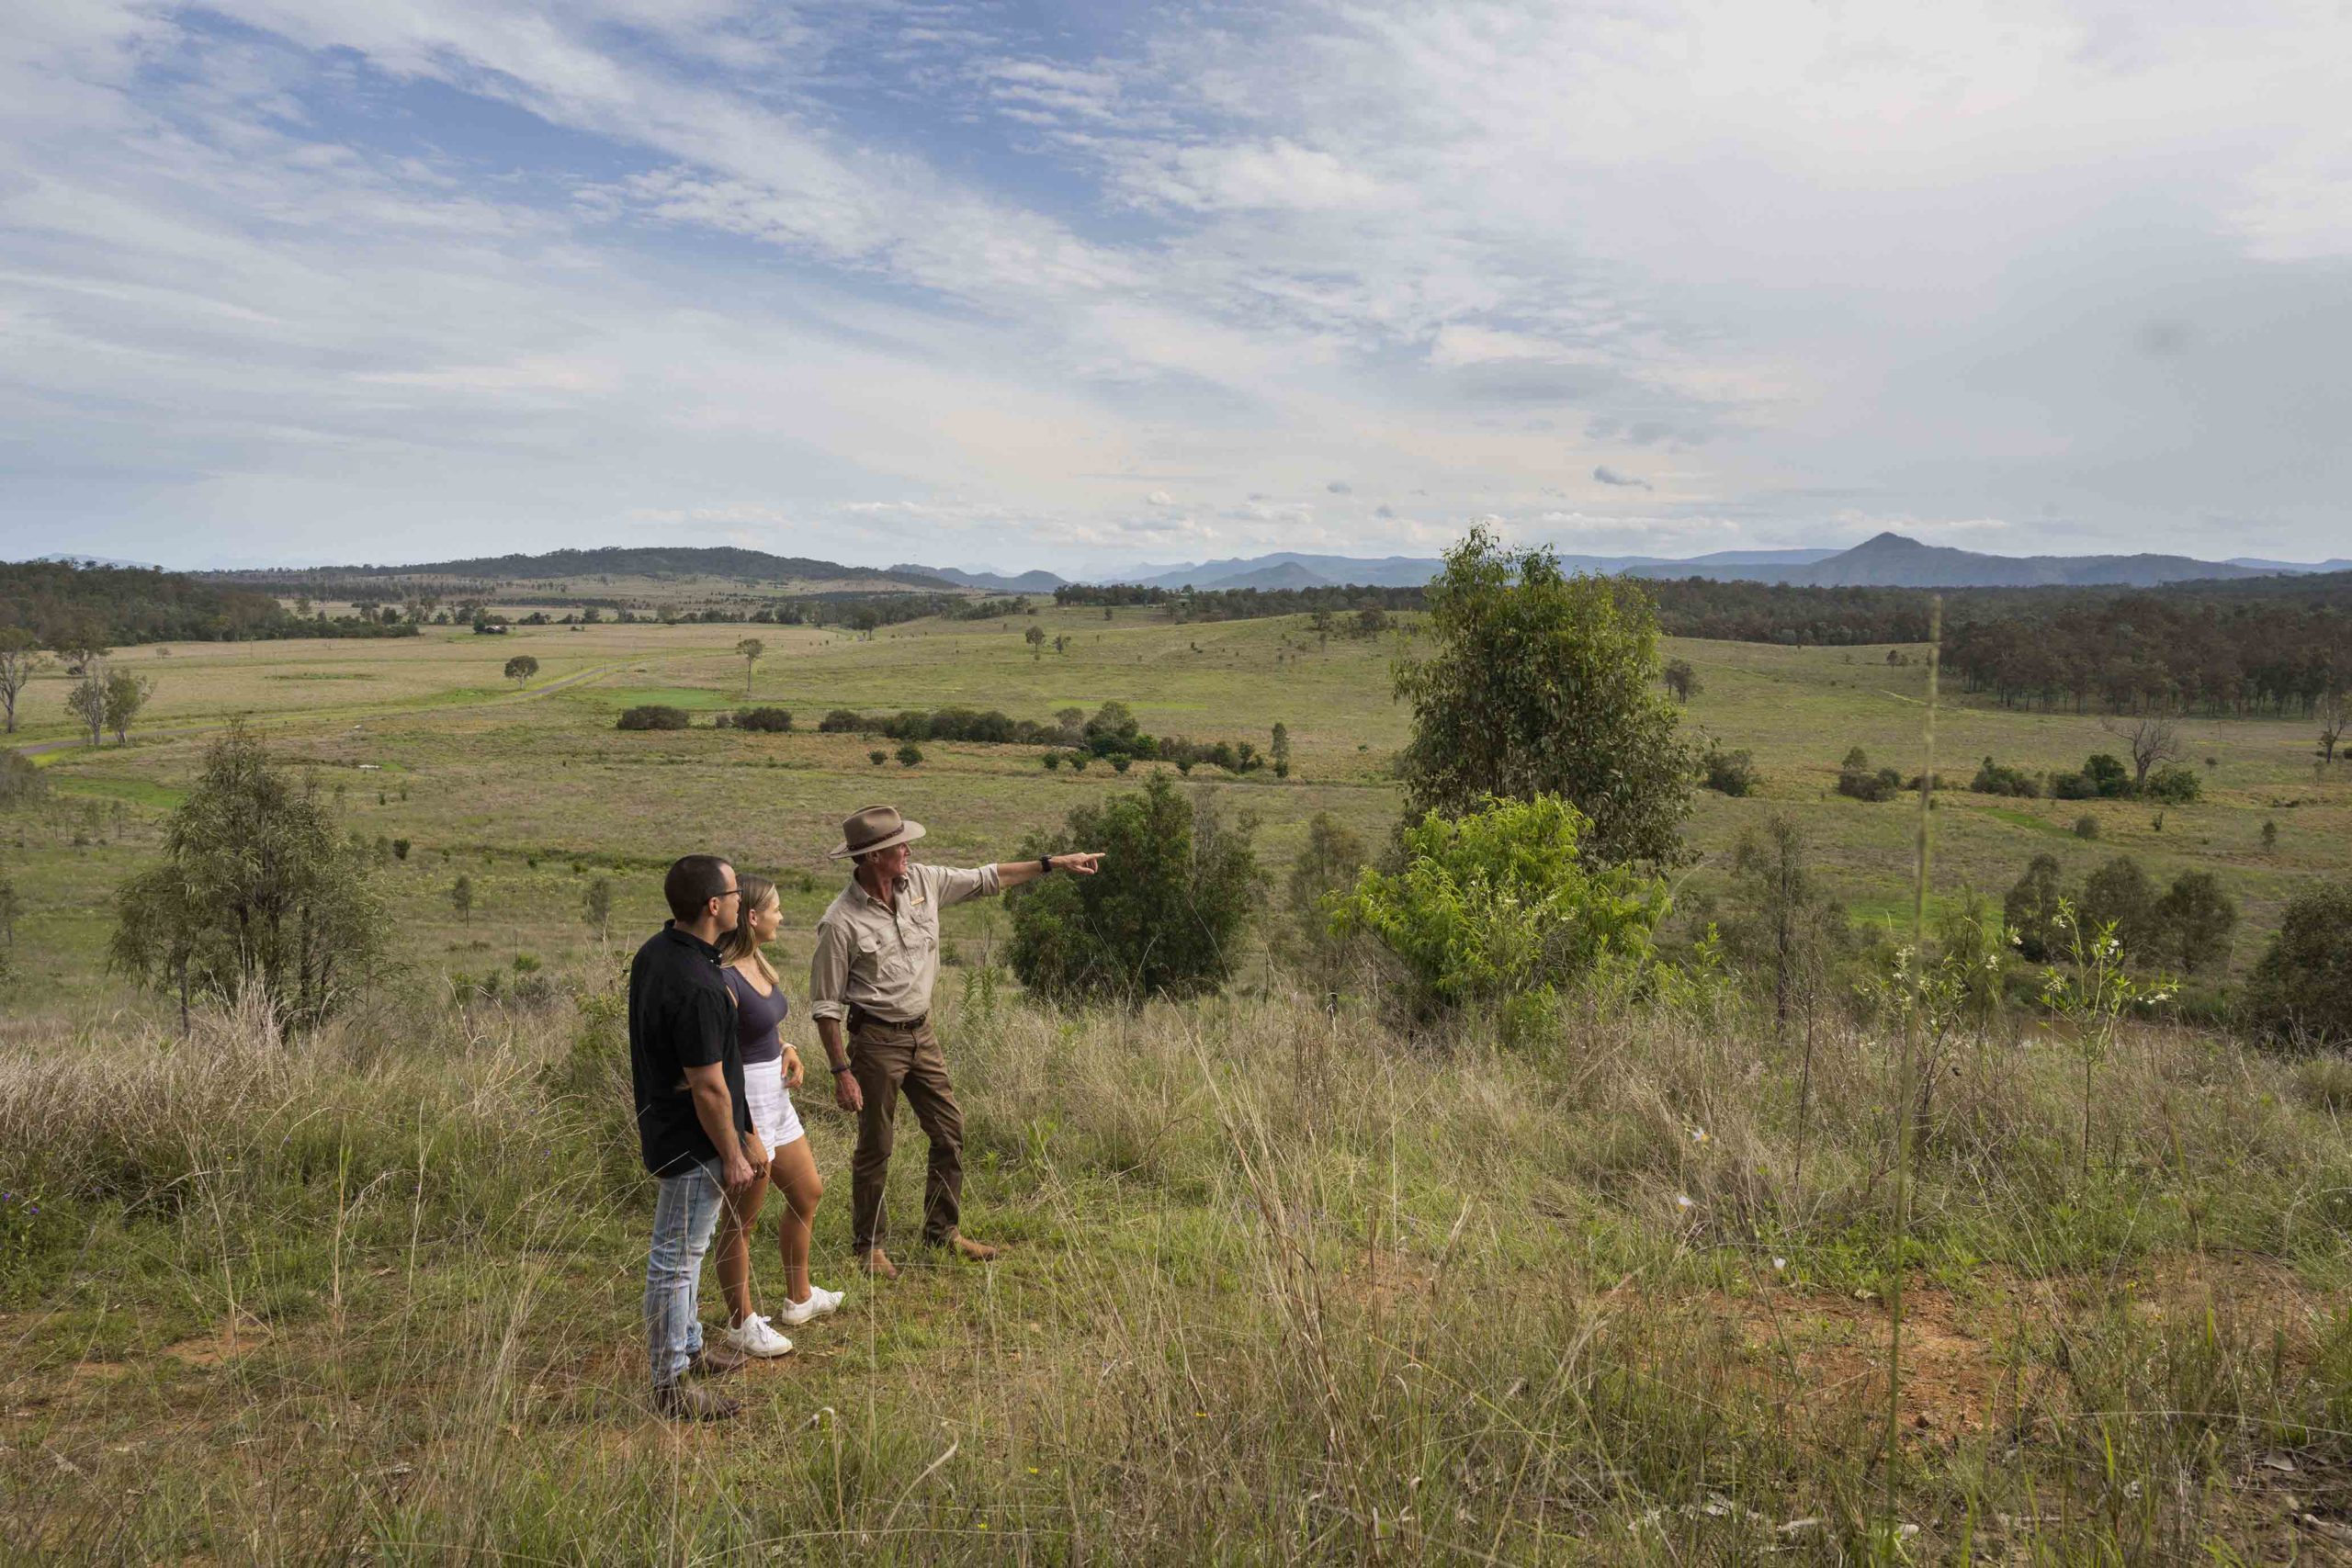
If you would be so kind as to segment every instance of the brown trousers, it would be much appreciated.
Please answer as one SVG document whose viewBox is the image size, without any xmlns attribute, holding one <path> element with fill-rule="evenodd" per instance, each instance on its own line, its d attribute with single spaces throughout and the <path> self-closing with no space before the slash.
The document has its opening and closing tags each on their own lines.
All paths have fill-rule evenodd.
<svg viewBox="0 0 2352 1568">
<path fill-rule="evenodd" d="M 941 1048 L 928 1021 L 911 1027 L 856 1014 L 852 1021 L 847 1043 L 851 1067 L 863 1093 L 858 1136 L 852 1162 L 853 1246 L 860 1256 L 884 1243 L 886 1235 L 885 1193 L 894 1143 L 899 1094 L 903 1092 L 929 1142 L 922 1238 L 927 1245 L 944 1246 L 956 1236 L 960 1214 L 962 1116 L 952 1089 Z"/>
</svg>

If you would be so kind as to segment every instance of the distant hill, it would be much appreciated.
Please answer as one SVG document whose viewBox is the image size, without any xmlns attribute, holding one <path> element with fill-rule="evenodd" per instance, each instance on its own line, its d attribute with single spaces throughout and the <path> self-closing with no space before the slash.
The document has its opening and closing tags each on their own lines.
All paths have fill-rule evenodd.
<svg viewBox="0 0 2352 1568">
<path fill-rule="evenodd" d="M 537 555 L 518 554 L 395 565 L 368 565 L 198 574 L 214 580 L 263 585 L 311 579 L 395 578 L 409 579 L 458 579 L 477 581 L 598 577 L 671 578 L 712 577 L 760 582 L 818 581 L 854 583 L 886 590 L 899 588 L 937 591 L 952 584 L 933 575 L 899 568 L 881 570 L 729 547 L 613 547 L 562 549 Z"/>
<path fill-rule="evenodd" d="M 1280 552 L 1255 558 L 1228 559 L 1145 570 L 1148 575 L 1126 574 L 1112 576 L 1104 581 L 1162 588 L 1305 587 L 1340 585 L 1408 587 L 1424 585 L 1442 570 L 1442 562 L 1433 558 L 1394 557 L 1368 558 Z M 1261 575 L 1280 569 L 1292 569 L 1277 581 Z"/>
<path fill-rule="evenodd" d="M 1843 552 L 1804 565 L 1715 565 L 1695 571 L 1696 562 L 1662 563 L 1628 569 L 1631 575 L 1653 578 L 1700 576 L 1804 586 L 1952 588 L 1966 587 L 2105 586 L 2151 587 L 2183 581 L 2218 581 L 2267 575 L 2255 569 L 2168 555 L 2005 557 L 1931 546 L 1888 531 Z"/>
<path fill-rule="evenodd" d="M 902 564 L 887 569 L 894 574 L 936 578 L 958 585 L 999 592 L 1025 593 L 1047 593 L 1069 581 L 1052 572 L 1037 570 L 1012 576 L 990 570 L 977 570 Z"/>
<path fill-rule="evenodd" d="M 2352 558 L 2337 558 L 2316 563 L 2303 563 L 2240 557 L 2229 558 L 2227 564 L 2271 573 L 2318 574 L 2352 570 Z"/>
</svg>

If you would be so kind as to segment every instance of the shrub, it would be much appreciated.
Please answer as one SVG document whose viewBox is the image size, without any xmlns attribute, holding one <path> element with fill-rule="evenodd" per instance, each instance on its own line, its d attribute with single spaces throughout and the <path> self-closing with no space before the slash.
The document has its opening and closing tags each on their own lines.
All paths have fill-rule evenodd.
<svg viewBox="0 0 2352 1568">
<path fill-rule="evenodd" d="M 1293 866 L 1285 886 L 1287 922 L 1276 939 L 1279 951 L 1323 985 L 1334 981 L 1347 943 L 1331 930 L 1329 901 L 1350 889 L 1371 857 L 1361 838 L 1327 812 L 1317 812 L 1309 823 L 1306 843 Z"/>
<path fill-rule="evenodd" d="M 2352 1043 L 2352 885 L 2321 885 L 2308 886 L 2289 901 L 2278 930 L 2248 980 L 2244 1003 L 2245 1021 L 2261 1035 L 2278 1043 L 2308 1047 Z"/>
<path fill-rule="evenodd" d="M 622 730 L 642 731 L 658 730 L 683 730 L 690 727 L 690 718 L 685 710 L 674 706 L 661 705 L 640 705 L 627 709 L 617 718 L 616 728 Z"/>
<path fill-rule="evenodd" d="M 2185 804 L 2196 802 L 2201 797 L 2202 779 L 2192 770 L 2182 765 L 2169 764 L 2159 768 L 2149 777 L 2143 792 L 2150 798 L 2170 804 Z"/>
<path fill-rule="evenodd" d="M 882 749 L 873 749 L 867 754 L 869 762 L 877 767 L 882 765 L 888 761 L 889 753 Z"/>
<path fill-rule="evenodd" d="M 2081 775 L 2097 797 L 2118 798 L 2130 795 L 2132 787 L 2132 775 L 2124 763 L 2111 754 L 2097 753 L 2087 758 Z"/>
<path fill-rule="evenodd" d="M 1754 793 L 1760 784 L 1760 779 L 1753 764 L 1752 754 L 1746 750 L 1724 750 L 1718 745 L 1711 745 L 1704 760 L 1704 786 L 1732 797 L 1745 797 Z"/>
<path fill-rule="evenodd" d="M 896 760 L 905 768 L 912 768 L 923 761 L 924 753 L 912 740 L 900 744 L 895 753 Z"/>
<path fill-rule="evenodd" d="M 1155 773 L 1140 789 L 1070 811 L 1063 832 L 1024 844 L 1026 855 L 1097 850 L 1106 856 L 1094 876 L 1051 876 L 1012 893 L 1011 965 L 1023 986 L 1057 1002 L 1114 1000 L 1135 1005 L 1155 996 L 1180 997 L 1219 989 L 1236 965 L 1261 879 L 1250 841 L 1255 824 L 1246 818 L 1226 825 L 1208 796 L 1188 804 L 1166 777 Z"/>
<path fill-rule="evenodd" d="M 1838 784 L 1838 793 L 1864 801 L 1882 802 L 1892 799 L 1902 790 L 1902 778 L 1897 771 L 1891 768 L 1871 769 L 1864 749 L 1857 745 L 1850 750 L 1842 761 Z"/>
<path fill-rule="evenodd" d="M 2022 798 L 2036 798 L 2041 794 L 2040 787 L 2032 777 L 2019 769 L 1997 763 L 1988 755 L 1983 761 L 1969 787 L 1974 793 Z"/>
<path fill-rule="evenodd" d="M 863 733 L 868 727 L 864 716 L 854 710 L 838 708 L 830 711 L 820 719 L 818 728 L 820 733 Z"/>
<path fill-rule="evenodd" d="M 2187 976 L 2225 959 L 2237 915 L 2235 904 L 2222 889 L 2217 876 L 2211 872 L 2193 871 L 2181 873 L 2154 907 L 2159 956 Z"/>
<path fill-rule="evenodd" d="M 792 728 L 792 715 L 787 709 L 771 706 L 763 706 L 736 711 L 733 723 L 740 728 L 763 732 L 776 733 L 789 732 Z"/>
<path fill-rule="evenodd" d="M 391 840 L 391 853 L 397 861 L 406 862 L 412 846 L 412 841 L 404 837 Z"/>
<path fill-rule="evenodd" d="M 2096 840 L 2099 834 L 2099 826 L 2097 817 L 2086 814 L 2077 818 L 2072 830 L 2076 838 L 2086 840 Z"/>
<path fill-rule="evenodd" d="M 2054 855 L 2036 855 L 2019 879 L 2003 898 L 2003 916 L 2013 944 L 2025 959 L 2038 963 L 2050 961 L 2057 950 L 2059 905 L 2063 897 L 2062 868 Z"/>
<path fill-rule="evenodd" d="M 1061 754 L 1057 751 L 1047 751 L 1042 755 L 1041 761 L 1045 768 L 1050 771 L 1057 771 L 1061 764 Z"/>
<path fill-rule="evenodd" d="M 1668 904 L 1664 882 L 1621 866 L 1593 872 L 1581 862 L 1580 847 L 1589 825 L 1581 811 L 1556 796 L 1540 795 L 1530 801 L 1488 799 L 1480 809 L 1451 820 L 1431 810 L 1402 835 L 1403 864 L 1394 874 L 1367 870 L 1334 911 L 1335 932 L 1369 934 L 1403 961 L 1422 1008 L 1488 1002 L 1572 987 L 1607 957 L 1644 953 Z"/>
<path fill-rule="evenodd" d="M 0 809 L 37 805 L 47 798 L 49 791 L 47 776 L 30 759 L 13 750 L 0 750 Z"/>
<path fill-rule="evenodd" d="M 2157 897 L 2149 878 L 2132 857 L 2120 854 L 2103 864 L 2086 880 L 2078 905 L 2083 930 L 2095 932 L 2111 925 L 2127 955 L 2135 961 L 2154 959 L 2157 931 L 2155 914 Z"/>
</svg>

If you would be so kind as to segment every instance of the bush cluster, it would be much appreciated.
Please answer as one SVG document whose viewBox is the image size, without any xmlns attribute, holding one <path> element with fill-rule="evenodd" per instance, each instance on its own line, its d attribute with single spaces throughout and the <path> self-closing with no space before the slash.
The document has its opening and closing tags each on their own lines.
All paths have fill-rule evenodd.
<svg viewBox="0 0 2352 1568">
<path fill-rule="evenodd" d="M 632 731 L 653 730 L 682 730 L 690 728 L 690 717 L 686 711 L 676 706 L 662 705 L 640 705 L 625 709 L 615 722 L 616 729 Z"/>
<path fill-rule="evenodd" d="M 1863 748 L 1857 746 L 1850 750 L 1842 761 L 1837 787 L 1839 794 L 1864 801 L 1882 802 L 1894 798 L 1903 790 L 1903 779 L 1898 771 L 1889 766 L 1871 770 Z"/>
<path fill-rule="evenodd" d="M 2136 861 L 2127 855 L 2115 856 L 2096 869 L 2071 894 L 2063 885 L 2063 871 L 2055 856 L 2037 855 L 2004 899 L 2003 915 L 2014 945 L 2029 961 L 2049 962 L 2065 958 L 2057 916 L 2062 897 L 2074 905 L 2083 931 L 2097 932 L 2111 928 L 2129 963 L 2174 968 L 2186 976 L 2216 965 L 2226 956 L 2237 917 L 2237 908 L 2211 872 L 2184 871 L 2161 894 Z"/>
<path fill-rule="evenodd" d="M 1743 797 L 1753 795 L 1762 782 L 1753 763 L 1752 754 L 1745 750 L 1727 750 L 1717 745 L 1711 745 L 1703 759 L 1703 782 L 1705 787 L 1733 797 Z"/>
<path fill-rule="evenodd" d="M 1402 834 L 1402 865 L 1393 873 L 1367 869 L 1334 909 L 1333 929 L 1342 935 L 1364 933 L 1400 959 L 1420 1010 L 1551 995 L 1577 983 L 1606 959 L 1643 953 L 1668 906 L 1665 883 L 1622 865 L 1596 870 L 1584 864 L 1580 848 L 1590 824 L 1576 807 L 1548 794 L 1526 801 L 1489 799 L 1478 809 L 1450 819 L 1432 810 Z"/>
<path fill-rule="evenodd" d="M 2248 980 L 2243 1008 L 2245 1023 L 2276 1043 L 2309 1048 L 2352 1043 L 2352 886 L 2318 884 L 2308 886 L 2289 901 L 2278 931 Z"/>
<path fill-rule="evenodd" d="M 773 705 L 737 710 L 733 716 L 734 728 L 768 733 L 782 733 L 791 731 L 794 717 L 789 710 Z"/>
<path fill-rule="evenodd" d="M 1140 790 L 1070 811 L 1064 831 L 1023 844 L 1026 856 L 1084 850 L 1105 852 L 1101 869 L 1091 876 L 1054 876 L 1012 892 L 1011 965 L 1024 987 L 1055 1000 L 1140 1003 L 1152 997 L 1180 997 L 1218 989 L 1242 956 L 1242 939 L 1256 904 L 1261 877 L 1250 841 L 1255 824 L 1248 818 L 1227 824 L 1207 795 L 1189 804 L 1164 775 L 1155 773 Z"/>
<path fill-rule="evenodd" d="M 1998 763 L 1989 755 L 1984 757 L 1968 788 L 1973 793 L 2020 798 L 2038 798 L 2041 794 L 2041 786 L 2035 777 L 2016 767 Z"/>
</svg>

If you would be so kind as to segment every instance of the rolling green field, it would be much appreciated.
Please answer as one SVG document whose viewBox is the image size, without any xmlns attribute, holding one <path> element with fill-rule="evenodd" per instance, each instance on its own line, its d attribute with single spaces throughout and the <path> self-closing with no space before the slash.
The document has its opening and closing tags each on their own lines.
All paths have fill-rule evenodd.
<svg viewBox="0 0 2352 1568">
<path fill-rule="evenodd" d="M 519 951 L 551 959 L 584 951 L 583 879 L 610 874 L 623 932 L 655 920 L 657 869 L 685 850 L 713 846 L 788 883 L 797 938 L 840 874 L 823 857 L 842 816 L 872 799 L 891 799 L 932 828 L 931 853 L 961 862 L 1012 856 L 1023 837 L 1126 783 L 1100 763 L 1082 774 L 1042 770 L 1037 748 L 930 742 L 917 769 L 868 762 L 873 739 L 812 732 L 825 710 L 973 705 L 1030 718 L 1123 700 L 1149 732 L 1265 743 L 1274 722 L 1289 727 L 1295 765 L 1289 781 L 1196 769 L 1192 784 L 1257 818 L 1265 859 L 1285 865 L 1315 813 L 1328 811 L 1378 842 L 1401 807 L 1389 771 L 1409 716 L 1389 694 L 1392 660 L 1413 652 L 1413 633 L 1319 642 L 1301 618 L 1178 626 L 1152 611 L 1056 610 L 996 622 L 920 622 L 872 634 L 741 626 L 525 627 L 498 639 L 437 629 L 413 640 L 174 645 L 121 655 L 157 682 L 131 746 L 74 747 L 54 672 L 26 694 L 21 740 L 38 748 L 67 810 L 17 822 L 0 853 L 24 904 L 22 965 L 42 996 L 110 995 L 96 971 L 114 886 L 151 851 L 155 825 L 200 755 L 207 728 L 248 714 L 339 795 L 356 831 L 413 843 L 393 871 L 401 934 L 418 956 L 461 966 Z M 1939 903 L 1972 886 L 1996 900 L 2036 852 L 2055 853 L 2074 879 L 2117 852 L 2133 854 L 2160 884 L 2185 868 L 2215 870 L 2244 911 L 2231 964 L 2242 971 L 2299 879 L 2352 869 L 2352 784 L 2315 777 L 2308 726 L 2271 722 L 2189 720 L 2187 761 L 2204 777 L 2206 799 L 2186 807 L 1939 795 L 1934 886 Z M 1703 682 L 1686 715 L 1690 729 L 1755 754 L 1765 787 L 1747 800 L 1701 793 L 1688 838 L 1701 858 L 1681 875 L 1689 895 L 1720 881 L 1730 847 L 1770 809 L 1787 811 L 1811 836 L 1821 868 L 1860 921 L 1907 916 L 1913 810 L 1838 796 L 1836 769 L 1850 745 L 1910 775 L 1920 768 L 1924 662 L 1888 665 L 1883 649 L 1799 649 L 1731 643 L 1672 642 Z M 1950 693 L 1938 718 L 1938 772 L 1962 784 L 1984 755 L 2032 771 L 2071 767 L 2123 743 L 2095 716 L 2007 711 Z M 795 733 L 617 733 L 611 721 L 626 705 L 668 702 L 707 718 L 746 702 L 790 707 Z M 461 871 L 477 891 L 470 920 L 459 920 L 443 895 Z M 956 915 L 965 945 L 990 940 L 991 911 Z M 733 645 L 749 634 L 767 646 L 749 687 Z M 517 652 L 542 666 L 525 690 L 499 675 Z M 1021 635 L 1031 624 L 1069 643 L 1035 654 Z M 2085 816 L 2098 823 L 2095 842 L 2073 831 Z"/>
</svg>

